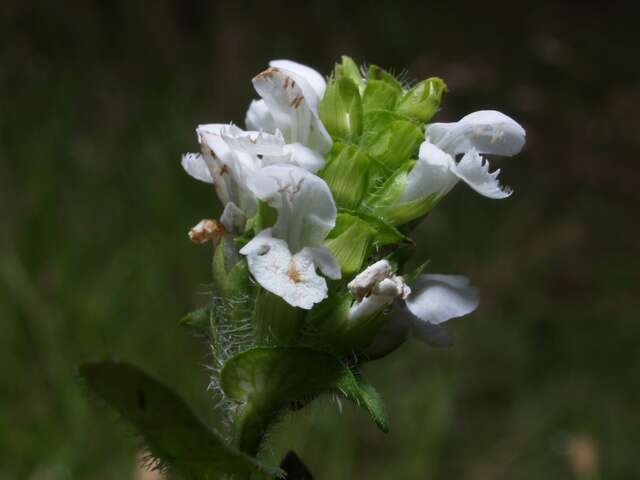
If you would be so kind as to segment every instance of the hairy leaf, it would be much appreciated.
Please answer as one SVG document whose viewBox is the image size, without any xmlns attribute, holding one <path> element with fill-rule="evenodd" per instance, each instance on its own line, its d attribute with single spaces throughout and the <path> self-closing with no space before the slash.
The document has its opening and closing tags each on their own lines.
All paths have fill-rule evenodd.
<svg viewBox="0 0 640 480">
<path fill-rule="evenodd" d="M 152 455 L 162 463 L 188 479 L 207 480 L 217 479 L 230 474 L 243 474 L 260 473 L 273 476 L 281 475 L 279 469 L 262 464 L 226 443 L 217 433 L 211 430 L 202 423 L 179 395 L 138 368 L 128 363 L 113 361 L 84 362 L 80 367 L 79 373 L 90 389 L 113 408 L 135 428 L 144 439 Z"/>
</svg>

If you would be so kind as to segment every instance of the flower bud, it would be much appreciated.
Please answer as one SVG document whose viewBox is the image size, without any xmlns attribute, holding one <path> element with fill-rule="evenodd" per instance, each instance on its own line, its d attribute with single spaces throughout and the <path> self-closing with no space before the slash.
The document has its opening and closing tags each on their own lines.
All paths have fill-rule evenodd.
<svg viewBox="0 0 640 480">
<path fill-rule="evenodd" d="M 396 113 L 409 117 L 417 121 L 424 123 L 428 122 L 438 110 L 443 94 L 448 90 L 442 79 L 434 77 L 423 81 L 419 83 L 404 94 L 402 98 L 398 101 L 396 108 Z"/>
<path fill-rule="evenodd" d="M 332 79 L 327 86 L 324 96 L 319 106 L 319 112 L 320 118 L 326 129 L 334 139 L 351 140 L 355 140 L 359 138 L 362 132 L 362 104 L 359 89 L 355 82 L 349 78 L 345 77 Z"/>
<path fill-rule="evenodd" d="M 355 83 L 359 90 L 362 95 L 365 85 L 365 83 L 361 75 L 358 67 L 355 63 L 350 57 L 346 56 L 342 56 L 342 61 L 340 64 L 336 64 L 335 69 L 335 75 L 336 79 L 347 78 L 351 80 Z"/>
<path fill-rule="evenodd" d="M 221 222 L 211 219 L 203 219 L 189 231 L 189 237 L 192 242 L 202 244 L 212 241 L 215 243 L 220 239 L 225 232 L 225 229 Z"/>
<path fill-rule="evenodd" d="M 331 189 L 334 199 L 338 207 L 352 209 L 357 208 L 366 192 L 369 182 L 369 173 L 371 170 L 371 161 L 370 157 L 357 147 L 351 144 L 335 144 L 331 159 L 330 159 L 320 175 L 324 179 Z"/>
</svg>

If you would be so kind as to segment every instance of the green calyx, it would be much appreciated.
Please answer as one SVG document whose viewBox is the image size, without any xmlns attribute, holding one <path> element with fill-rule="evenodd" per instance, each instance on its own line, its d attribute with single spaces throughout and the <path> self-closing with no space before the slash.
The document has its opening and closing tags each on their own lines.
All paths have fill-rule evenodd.
<svg viewBox="0 0 640 480">
<path fill-rule="evenodd" d="M 395 110 L 398 114 L 406 116 L 416 121 L 426 123 L 430 121 L 438 110 L 440 104 L 443 96 L 447 89 L 446 85 L 442 79 L 435 77 L 422 81 L 406 92 L 398 102 Z"/>
<path fill-rule="evenodd" d="M 307 321 L 309 332 L 300 340 L 311 347 L 327 351 L 338 356 L 350 356 L 357 358 L 371 343 L 373 339 L 387 319 L 381 310 L 366 318 L 349 319 L 350 312 L 356 301 L 349 292 L 335 292 L 330 295 L 329 299 L 310 312 Z"/>
<path fill-rule="evenodd" d="M 333 78 L 327 87 L 323 98 L 319 106 L 319 112 L 320 118 L 327 130 L 334 139 L 339 139 L 344 141 L 355 140 L 362 134 L 362 102 L 357 84 L 348 77 Z"/>
<path fill-rule="evenodd" d="M 260 345 L 270 344 L 283 345 L 289 345 L 294 344 L 303 322 L 305 311 L 290 305 L 280 297 L 262 288 L 257 291 L 253 315 L 254 341 Z"/>
<path fill-rule="evenodd" d="M 363 150 L 352 144 L 336 143 L 326 165 L 320 173 L 330 188 L 338 208 L 357 209 L 369 186 L 369 174 L 373 167 L 372 160 Z"/>
<path fill-rule="evenodd" d="M 437 193 L 429 196 L 406 202 L 400 200 L 405 190 L 408 176 L 415 164 L 415 161 L 407 161 L 390 177 L 378 188 L 362 201 L 363 208 L 370 212 L 373 216 L 377 217 L 394 226 L 399 226 L 426 215 L 437 203 L 439 199 Z"/>
<path fill-rule="evenodd" d="M 343 274 L 347 278 L 356 274 L 361 270 L 364 263 L 374 246 L 382 246 L 401 241 L 406 237 L 396 229 L 378 218 L 359 212 L 342 211 L 337 215 L 336 226 L 324 243 L 337 260 Z"/>
<path fill-rule="evenodd" d="M 371 134 L 364 139 L 364 148 L 377 162 L 386 167 L 388 171 L 393 172 L 409 159 L 416 157 L 420 145 L 424 140 L 424 127 L 408 120 L 402 119 L 392 119 L 388 116 L 376 115 L 380 125 L 373 125 L 371 129 Z"/>
</svg>

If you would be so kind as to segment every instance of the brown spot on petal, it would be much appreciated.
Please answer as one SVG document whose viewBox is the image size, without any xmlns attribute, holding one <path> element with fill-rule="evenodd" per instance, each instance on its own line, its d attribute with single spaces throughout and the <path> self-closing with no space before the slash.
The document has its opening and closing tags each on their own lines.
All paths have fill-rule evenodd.
<svg viewBox="0 0 640 480">
<path fill-rule="evenodd" d="M 219 171 L 219 175 L 222 176 L 227 173 L 229 172 L 228 166 L 225 164 L 224 164 L 220 167 Z"/>
<path fill-rule="evenodd" d="M 264 78 L 268 78 L 272 77 L 274 73 L 279 72 L 279 69 L 275 67 L 270 67 L 265 70 L 257 75 L 255 78 L 257 79 Z"/>
<path fill-rule="evenodd" d="M 300 282 L 301 278 L 300 273 L 299 273 L 295 264 L 295 260 L 291 259 L 287 274 L 290 279 L 296 284 Z"/>
<path fill-rule="evenodd" d="M 295 108 L 299 108 L 303 101 L 304 101 L 304 97 L 302 95 L 298 95 L 290 102 L 290 106 L 291 106 Z"/>
<path fill-rule="evenodd" d="M 284 89 L 287 89 L 289 85 L 289 79 L 290 81 L 289 77 L 285 76 L 284 87 Z"/>
</svg>

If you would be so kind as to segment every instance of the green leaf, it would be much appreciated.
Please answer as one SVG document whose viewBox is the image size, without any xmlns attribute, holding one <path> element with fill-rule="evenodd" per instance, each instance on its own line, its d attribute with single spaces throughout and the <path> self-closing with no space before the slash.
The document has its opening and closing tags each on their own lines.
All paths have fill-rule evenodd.
<svg viewBox="0 0 640 480">
<path fill-rule="evenodd" d="M 434 77 L 421 82 L 408 91 L 399 101 L 396 107 L 396 112 L 423 123 L 430 121 L 437 111 L 441 102 L 443 94 L 447 91 L 447 87 L 442 79 Z"/>
<path fill-rule="evenodd" d="M 231 357 L 224 365 L 221 374 L 221 387 L 229 398 L 244 405 L 238 423 L 237 441 L 240 448 L 251 454 L 255 454 L 271 424 L 279 418 L 289 408 L 296 409 L 323 393 L 343 393 L 350 399 L 355 401 L 371 412 L 371 394 L 362 389 L 349 368 L 333 355 L 307 348 L 295 347 L 257 347 Z M 380 419 L 376 415 L 376 423 Z"/>
<path fill-rule="evenodd" d="M 373 420 L 381 431 L 387 433 L 389 430 L 385 407 L 379 394 L 372 385 L 363 382 L 360 377 L 350 372 L 352 375 L 345 375 L 337 385 L 343 395 L 361 407 L 368 411 Z"/>
<path fill-rule="evenodd" d="M 362 132 L 362 103 L 359 90 L 356 84 L 349 78 L 335 78 L 330 81 L 327 87 L 323 98 L 319 106 L 319 114 L 320 118 L 327 130 L 334 139 L 341 139 L 347 141 L 354 141 L 359 138 Z"/>
<path fill-rule="evenodd" d="M 86 362 L 79 367 L 80 376 L 92 391 L 101 398 L 137 429 L 144 439 L 152 455 L 165 465 L 189 479 L 210 480 L 222 478 L 226 475 L 259 473 L 275 476 L 280 475 L 280 470 L 257 461 L 229 445 L 216 433 L 204 425 L 196 416 L 180 396 L 170 389 L 131 364 L 113 361 L 100 361 L 98 362 Z"/>
</svg>

